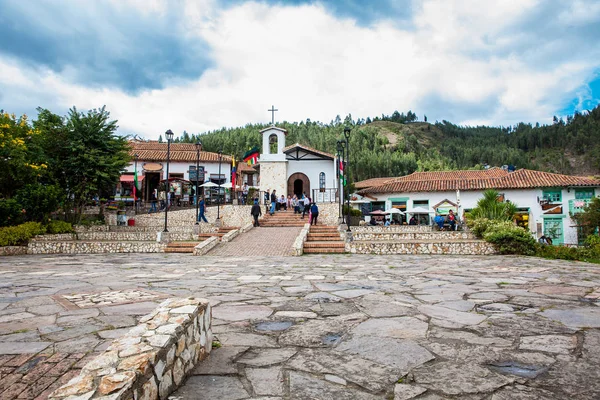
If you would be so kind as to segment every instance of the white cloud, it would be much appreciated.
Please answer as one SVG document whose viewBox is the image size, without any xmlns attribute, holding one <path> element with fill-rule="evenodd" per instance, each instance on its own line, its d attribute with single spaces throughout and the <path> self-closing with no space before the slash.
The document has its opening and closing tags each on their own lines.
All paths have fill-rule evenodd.
<svg viewBox="0 0 600 400">
<path fill-rule="evenodd" d="M 281 111 L 275 115 L 277 120 L 297 121 L 307 119 L 329 121 L 337 114 L 364 117 L 411 109 L 420 115 L 427 114 L 430 121 L 448 119 L 456 123 L 512 124 L 522 120 L 547 122 L 583 86 L 599 65 L 594 53 L 557 55 L 552 66 L 530 63 L 527 52 L 506 51 L 531 34 L 520 32 L 516 23 L 544 4 L 531 0 L 497 1 L 493 7 L 487 1 L 427 0 L 416 10 L 411 26 L 398 26 L 389 21 L 377 23 L 368 27 L 359 26 L 349 19 L 337 19 L 318 4 L 293 7 L 269 6 L 263 3 L 248 3 L 222 11 L 216 10 L 214 0 L 196 2 L 189 0 L 183 8 L 188 34 L 208 43 L 213 64 L 199 79 L 189 82 L 172 81 L 165 89 L 145 91 L 134 95 L 115 89 L 93 89 L 70 83 L 67 77 L 12 64 L 0 57 L 0 68 L 10 67 L 12 79 L 0 81 L 3 87 L 18 90 L 32 102 L 51 93 L 58 107 L 92 108 L 106 104 L 124 133 L 138 133 L 153 139 L 169 128 L 180 134 L 184 129 L 191 133 L 254 122 L 269 122 L 268 108 L 273 104 Z M 153 1 L 151 11 L 164 12 L 161 1 Z M 574 10 L 570 15 L 571 21 L 578 19 Z M 146 4 L 135 0 L 128 0 L 133 4 Z M 544 38 L 535 38 L 544 46 Z"/>
</svg>

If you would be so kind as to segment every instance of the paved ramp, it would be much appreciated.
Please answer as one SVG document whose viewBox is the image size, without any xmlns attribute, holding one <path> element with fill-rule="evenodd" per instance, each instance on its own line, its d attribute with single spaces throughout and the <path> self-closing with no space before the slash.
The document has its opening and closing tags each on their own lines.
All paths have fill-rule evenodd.
<svg viewBox="0 0 600 400">
<path fill-rule="evenodd" d="M 240 235 L 230 242 L 225 243 L 221 243 L 206 255 L 213 256 L 288 256 L 292 254 L 292 246 L 302 227 L 258 227 Z"/>
</svg>

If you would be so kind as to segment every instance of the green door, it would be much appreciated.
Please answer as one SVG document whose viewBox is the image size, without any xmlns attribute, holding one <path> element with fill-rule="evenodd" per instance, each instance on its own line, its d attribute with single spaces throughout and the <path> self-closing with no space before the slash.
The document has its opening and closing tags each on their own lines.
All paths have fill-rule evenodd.
<svg viewBox="0 0 600 400">
<path fill-rule="evenodd" d="M 544 218 L 544 235 L 551 238 L 554 245 L 562 244 L 564 243 L 563 224 L 563 218 Z"/>
</svg>

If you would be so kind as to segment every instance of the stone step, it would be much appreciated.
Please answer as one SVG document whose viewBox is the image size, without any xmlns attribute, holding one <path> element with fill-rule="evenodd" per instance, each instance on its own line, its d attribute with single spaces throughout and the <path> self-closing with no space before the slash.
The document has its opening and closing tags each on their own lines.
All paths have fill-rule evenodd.
<svg viewBox="0 0 600 400">
<path fill-rule="evenodd" d="M 341 240 L 339 235 L 337 234 L 317 234 L 309 233 L 307 237 L 307 241 L 339 241 Z"/>
<path fill-rule="evenodd" d="M 317 254 L 332 253 L 336 253 L 340 254 L 345 253 L 345 249 L 343 248 L 304 248 L 303 253 L 308 254 Z"/>
<path fill-rule="evenodd" d="M 168 243 L 167 247 L 170 248 L 189 248 L 189 247 L 193 248 L 201 242 L 195 241 L 193 242 L 172 242 Z"/>
<path fill-rule="evenodd" d="M 343 248 L 345 247 L 345 243 L 341 241 L 337 242 L 327 241 L 312 241 L 308 242 L 308 241 L 304 243 L 304 249 L 311 248 Z"/>
<path fill-rule="evenodd" d="M 185 248 L 173 247 L 168 247 L 163 251 L 166 253 L 185 253 L 189 254 L 193 253 L 194 248 L 189 248 L 183 247 Z"/>
</svg>

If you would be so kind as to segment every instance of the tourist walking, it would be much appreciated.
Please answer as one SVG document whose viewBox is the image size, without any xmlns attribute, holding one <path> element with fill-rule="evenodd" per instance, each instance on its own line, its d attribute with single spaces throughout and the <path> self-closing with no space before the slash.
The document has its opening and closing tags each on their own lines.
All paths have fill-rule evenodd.
<svg viewBox="0 0 600 400">
<path fill-rule="evenodd" d="M 166 207 L 166 192 L 163 190 L 162 189 L 159 193 L 160 209 L 160 211 L 164 210 Z"/>
<path fill-rule="evenodd" d="M 254 220 L 253 222 L 253 226 L 256 227 L 260 227 L 258 219 L 262 214 L 262 211 L 258 201 L 258 199 L 254 199 L 254 204 L 251 209 L 251 214 Z"/>
<path fill-rule="evenodd" d="M 268 188 L 267 191 L 264 192 L 264 200 L 265 210 L 265 214 L 269 212 L 270 204 L 270 191 Z"/>
<path fill-rule="evenodd" d="M 302 200 L 304 207 L 302 211 L 302 219 L 304 218 L 305 214 L 310 212 L 310 206 L 311 200 L 310 198 L 303 195 L 303 199 Z"/>
<path fill-rule="evenodd" d="M 151 207 L 148 213 L 155 212 L 157 212 L 157 189 L 154 189 L 151 194 Z"/>
<path fill-rule="evenodd" d="M 319 213 L 319 210 L 317 204 L 313 202 L 311 206 L 310 207 L 311 218 L 310 223 L 312 225 L 317 225 L 317 221 Z"/>
<path fill-rule="evenodd" d="M 201 222 L 203 221 L 207 223 L 209 223 L 208 222 L 205 216 L 205 201 L 203 196 L 202 195 L 199 199 L 199 203 L 198 206 L 199 210 L 198 221 L 196 222 Z"/>
<path fill-rule="evenodd" d="M 270 215 L 274 215 L 277 202 L 277 199 L 276 190 L 274 189 L 271 194 L 270 199 L 271 202 Z"/>
</svg>

